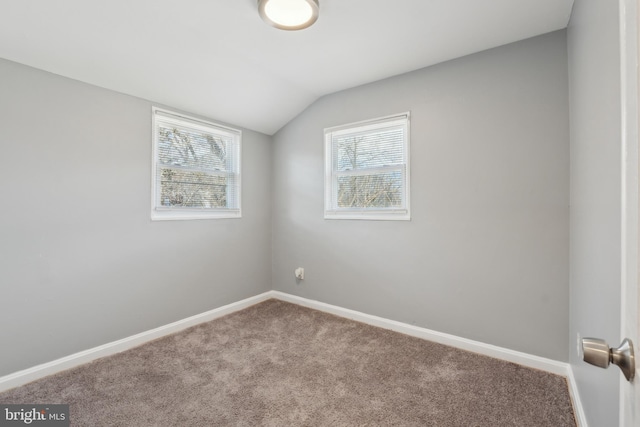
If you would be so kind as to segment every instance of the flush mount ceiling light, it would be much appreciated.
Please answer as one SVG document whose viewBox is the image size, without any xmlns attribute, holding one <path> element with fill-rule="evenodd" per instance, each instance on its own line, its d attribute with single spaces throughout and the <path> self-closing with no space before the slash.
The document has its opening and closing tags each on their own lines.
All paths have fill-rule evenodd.
<svg viewBox="0 0 640 427">
<path fill-rule="evenodd" d="M 258 0 L 259 11 L 260 15 L 265 22 L 277 28 L 285 30 L 298 30 L 306 28 L 312 25 L 317 20 L 319 12 L 319 5 L 318 0 Z"/>
</svg>

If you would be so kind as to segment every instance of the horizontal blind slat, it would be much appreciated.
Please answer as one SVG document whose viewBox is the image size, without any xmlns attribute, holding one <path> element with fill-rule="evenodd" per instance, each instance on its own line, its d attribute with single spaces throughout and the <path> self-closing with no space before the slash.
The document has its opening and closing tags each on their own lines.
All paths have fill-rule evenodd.
<svg viewBox="0 0 640 427">
<path fill-rule="evenodd" d="M 382 167 L 388 165 L 397 165 L 405 162 L 404 138 L 404 127 L 396 126 L 390 128 L 378 129 L 371 131 L 337 135 L 332 138 L 334 170 L 339 171 Z"/>
</svg>

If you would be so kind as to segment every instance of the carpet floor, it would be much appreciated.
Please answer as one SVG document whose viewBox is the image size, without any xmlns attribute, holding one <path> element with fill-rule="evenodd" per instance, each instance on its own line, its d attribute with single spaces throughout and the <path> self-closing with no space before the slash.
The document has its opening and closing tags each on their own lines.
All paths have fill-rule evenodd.
<svg viewBox="0 0 640 427">
<path fill-rule="evenodd" d="M 72 426 L 362 426 L 495 426 L 576 427 L 566 380 L 562 377 L 367 325 L 277 300 L 269 300 L 246 309 L 115 355 L 0 393 L 0 403 L 18 403 L 69 404 Z"/>
</svg>

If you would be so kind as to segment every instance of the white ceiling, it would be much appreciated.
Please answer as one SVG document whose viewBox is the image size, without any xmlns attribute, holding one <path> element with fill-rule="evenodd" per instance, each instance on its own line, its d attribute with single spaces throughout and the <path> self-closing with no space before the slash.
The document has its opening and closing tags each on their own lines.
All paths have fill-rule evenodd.
<svg viewBox="0 0 640 427">
<path fill-rule="evenodd" d="M 257 0 L 0 0 L 0 57 L 89 83 L 269 134 L 274 133 L 318 98 L 327 94 L 566 27 L 570 16 L 573 0 L 320 0 L 320 18 L 313 27 L 297 32 L 281 31 L 267 25 L 258 17 Z"/>
</svg>

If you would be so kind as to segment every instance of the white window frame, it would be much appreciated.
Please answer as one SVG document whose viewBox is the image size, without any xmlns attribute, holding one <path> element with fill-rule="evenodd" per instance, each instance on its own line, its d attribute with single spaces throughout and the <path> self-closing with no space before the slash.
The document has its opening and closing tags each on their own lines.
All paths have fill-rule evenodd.
<svg viewBox="0 0 640 427">
<path fill-rule="evenodd" d="M 185 115 L 156 107 L 152 107 L 152 133 L 153 137 L 152 162 L 152 175 L 151 220 L 182 220 L 236 218 L 241 218 L 241 153 L 242 131 Z M 157 179 L 158 167 L 158 120 L 165 122 L 172 122 L 178 125 L 184 125 L 217 135 L 233 138 L 235 150 L 229 155 L 233 156 L 231 160 L 235 166 L 235 180 L 237 187 L 235 194 L 234 204 L 238 208 L 196 208 L 174 207 L 164 207 L 159 203 L 161 189 Z"/>
<path fill-rule="evenodd" d="M 384 220 L 410 220 L 410 112 L 402 113 L 328 128 L 324 129 L 325 141 L 325 206 L 324 219 Z M 363 132 L 389 127 L 391 125 L 400 125 L 404 127 L 405 140 L 403 145 L 405 163 L 401 165 L 395 165 L 344 172 L 337 172 L 334 163 L 333 146 L 332 141 L 334 136 Z M 338 176 L 365 174 L 380 171 L 402 170 L 404 181 L 403 208 L 338 208 L 337 197 Z"/>
</svg>

